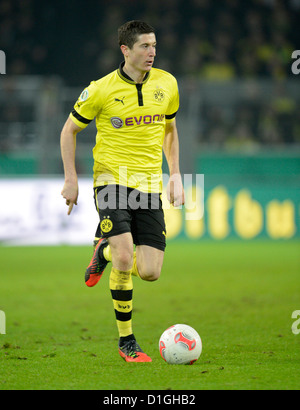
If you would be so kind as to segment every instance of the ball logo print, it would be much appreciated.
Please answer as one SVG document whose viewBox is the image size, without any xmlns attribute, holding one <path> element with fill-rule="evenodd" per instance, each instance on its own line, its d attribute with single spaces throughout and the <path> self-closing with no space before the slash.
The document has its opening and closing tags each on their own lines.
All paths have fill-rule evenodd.
<svg viewBox="0 0 300 410">
<path fill-rule="evenodd" d="M 184 332 L 180 332 L 176 334 L 174 339 L 175 341 L 175 343 L 183 343 L 183 345 L 188 347 L 188 350 L 192 350 L 194 349 L 196 345 L 196 341 L 195 339 L 191 340 L 182 333 Z"/>
<path fill-rule="evenodd" d="M 160 353 L 163 359 L 166 360 L 164 356 L 164 351 L 165 353 L 166 346 L 163 340 L 160 340 L 159 345 L 159 347 Z"/>
</svg>

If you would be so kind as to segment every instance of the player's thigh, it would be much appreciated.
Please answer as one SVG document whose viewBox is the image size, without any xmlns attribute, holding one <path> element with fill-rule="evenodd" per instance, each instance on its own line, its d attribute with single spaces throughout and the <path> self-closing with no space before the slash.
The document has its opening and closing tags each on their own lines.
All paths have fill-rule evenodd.
<svg viewBox="0 0 300 410">
<path fill-rule="evenodd" d="M 145 245 L 159 250 L 164 251 L 166 246 L 166 227 L 165 223 L 164 212 L 162 208 L 162 203 L 159 194 L 145 194 L 150 195 L 149 198 L 148 207 L 143 208 L 133 211 L 132 215 L 133 215 L 132 219 L 131 230 L 133 236 L 134 242 L 136 246 Z M 157 208 L 151 208 L 152 198 L 157 199 Z"/>
<path fill-rule="evenodd" d="M 160 276 L 163 264 L 164 256 L 164 251 L 147 245 L 140 245 L 136 247 L 136 259 L 138 271 L 142 279 L 149 281 L 153 281 L 157 280 Z"/>
<path fill-rule="evenodd" d="M 96 236 L 99 237 L 107 238 L 125 233 L 131 232 L 131 221 L 132 219 L 131 214 L 126 205 L 127 201 L 127 193 L 118 186 L 116 185 L 108 185 L 95 188 L 95 204 L 99 215 L 100 221 L 97 229 Z"/>
</svg>

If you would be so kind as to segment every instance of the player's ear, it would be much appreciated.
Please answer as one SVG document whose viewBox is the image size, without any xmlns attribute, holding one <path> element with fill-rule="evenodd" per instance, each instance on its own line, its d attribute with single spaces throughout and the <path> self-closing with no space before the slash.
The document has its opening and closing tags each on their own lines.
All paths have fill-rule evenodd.
<svg viewBox="0 0 300 410">
<path fill-rule="evenodd" d="M 123 52 L 124 57 L 127 57 L 128 56 L 129 48 L 129 47 L 125 45 L 121 45 L 120 47 L 122 54 Z"/>
</svg>

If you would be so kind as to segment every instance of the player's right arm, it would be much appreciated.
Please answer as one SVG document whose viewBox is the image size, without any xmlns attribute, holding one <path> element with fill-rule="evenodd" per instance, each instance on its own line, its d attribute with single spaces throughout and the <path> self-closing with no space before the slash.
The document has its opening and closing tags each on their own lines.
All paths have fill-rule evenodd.
<svg viewBox="0 0 300 410">
<path fill-rule="evenodd" d="M 74 205 L 77 205 L 78 193 L 78 179 L 75 164 L 76 139 L 77 133 L 83 129 L 75 124 L 69 116 L 62 130 L 61 135 L 60 143 L 61 149 L 61 154 L 64 168 L 65 182 L 61 194 L 66 201 L 66 205 L 68 205 L 68 214 L 69 216 Z"/>
</svg>

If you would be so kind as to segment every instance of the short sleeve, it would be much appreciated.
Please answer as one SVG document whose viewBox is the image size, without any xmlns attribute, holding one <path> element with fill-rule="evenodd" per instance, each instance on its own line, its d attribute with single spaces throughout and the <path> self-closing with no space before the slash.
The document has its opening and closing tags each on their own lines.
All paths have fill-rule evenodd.
<svg viewBox="0 0 300 410">
<path fill-rule="evenodd" d="M 75 124 L 84 129 L 95 117 L 101 109 L 101 96 L 97 84 L 93 80 L 88 87 L 83 90 L 75 104 L 73 110 L 70 114 L 70 117 Z"/>
<path fill-rule="evenodd" d="M 173 121 L 179 108 L 179 96 L 178 85 L 176 80 L 173 76 L 172 78 L 171 87 L 171 96 L 168 108 L 165 117 L 167 122 L 169 122 Z"/>
</svg>

